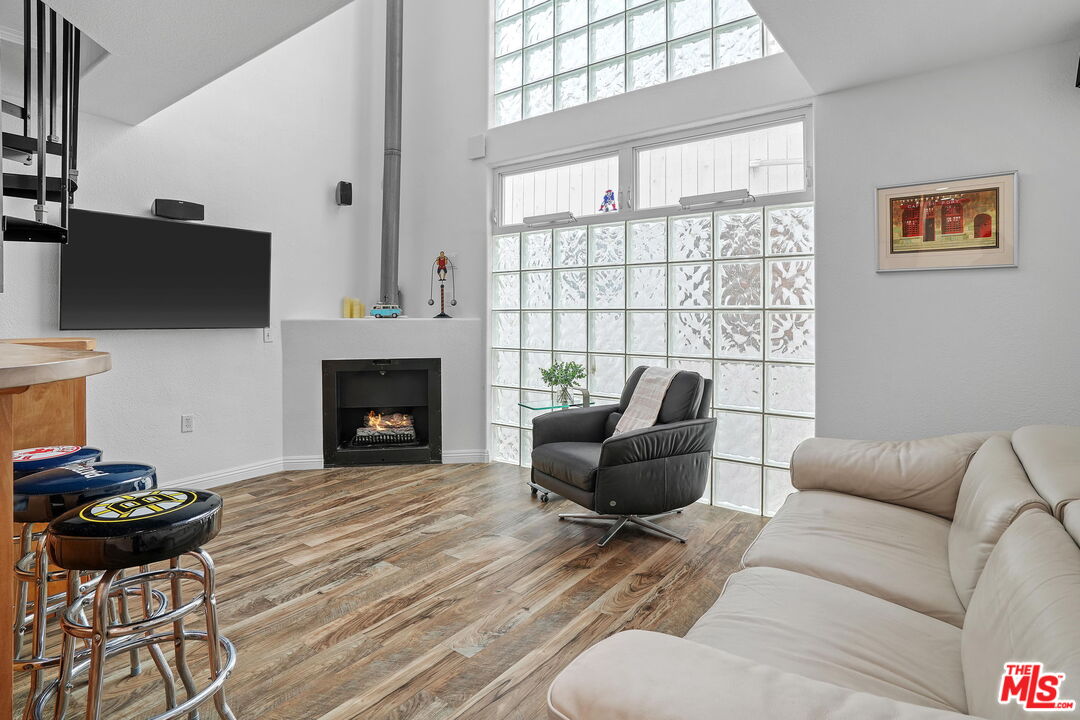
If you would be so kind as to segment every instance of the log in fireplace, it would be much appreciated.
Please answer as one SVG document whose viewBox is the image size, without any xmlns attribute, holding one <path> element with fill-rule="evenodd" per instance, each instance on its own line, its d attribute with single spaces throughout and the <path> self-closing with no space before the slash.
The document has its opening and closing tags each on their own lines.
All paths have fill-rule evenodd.
<svg viewBox="0 0 1080 720">
<path fill-rule="evenodd" d="M 441 463 L 441 359 L 384 359 L 324 360 L 322 364 L 324 461 L 326 467 L 378 464 Z"/>
</svg>

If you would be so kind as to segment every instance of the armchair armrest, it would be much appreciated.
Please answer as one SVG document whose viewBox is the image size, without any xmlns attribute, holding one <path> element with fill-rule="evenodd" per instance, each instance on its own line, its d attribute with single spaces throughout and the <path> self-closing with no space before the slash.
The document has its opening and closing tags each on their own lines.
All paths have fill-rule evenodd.
<svg viewBox="0 0 1080 720">
<path fill-rule="evenodd" d="M 600 467 L 607 467 L 707 451 L 711 450 L 715 433 L 716 422 L 715 418 L 703 418 L 664 424 L 630 431 L 616 435 L 604 440 L 600 458 Z"/>
<path fill-rule="evenodd" d="M 955 510 L 960 485 L 971 458 L 981 445 L 995 433 L 986 432 L 949 435 L 908 441 L 886 442 L 815 438 L 804 441 L 794 451 L 791 466 L 792 483 L 799 490 L 828 490 L 855 495 L 915 509 L 951 519 Z"/>
<path fill-rule="evenodd" d="M 533 418 L 533 448 L 546 444 L 560 442 L 601 442 L 604 437 L 606 423 L 610 414 L 619 408 L 616 404 L 571 409 L 546 413 Z"/>
<path fill-rule="evenodd" d="M 797 675 L 695 642 L 659 633 L 633 630 L 621 632 L 598 643 L 573 660 L 554 680 L 548 692 L 549 717 L 555 720 L 715 720 L 753 718 L 782 718 L 789 720 L 960 720 L 971 716 L 911 704 L 856 691 Z"/>
</svg>

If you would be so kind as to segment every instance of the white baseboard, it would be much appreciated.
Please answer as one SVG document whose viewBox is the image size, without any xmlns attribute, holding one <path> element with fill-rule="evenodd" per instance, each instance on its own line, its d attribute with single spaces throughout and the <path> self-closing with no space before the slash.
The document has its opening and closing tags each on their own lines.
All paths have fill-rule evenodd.
<svg viewBox="0 0 1080 720">
<path fill-rule="evenodd" d="M 288 471 L 297 470 L 318 470 L 324 468 L 324 460 L 322 455 L 299 455 L 297 456 L 288 456 L 284 457 L 282 462 L 284 470 Z"/>
<path fill-rule="evenodd" d="M 443 464 L 483 463 L 488 461 L 488 455 L 486 450 L 449 450 L 442 453 Z M 285 470 L 315 470 L 324 468 L 324 461 L 322 455 L 301 455 L 299 456 L 286 456 L 283 460 L 283 466 Z"/>
<path fill-rule="evenodd" d="M 444 464 L 483 463 L 488 462 L 488 454 L 486 450 L 480 449 L 475 449 L 471 450 L 444 450 L 442 454 L 442 459 Z"/>
<path fill-rule="evenodd" d="M 192 476 L 162 483 L 160 487 L 179 487 L 197 489 L 207 489 L 260 476 L 282 471 L 283 463 L 281 458 L 277 458 L 235 467 L 219 471 Z"/>
<path fill-rule="evenodd" d="M 224 470 L 187 477 L 162 483 L 161 487 L 179 487 L 197 489 L 207 489 L 256 477 L 283 471 L 312 470 L 323 469 L 324 464 L 322 455 L 300 455 L 268 460 L 230 468 Z M 487 450 L 455 450 L 443 452 L 443 464 L 480 463 L 488 462 Z"/>
</svg>

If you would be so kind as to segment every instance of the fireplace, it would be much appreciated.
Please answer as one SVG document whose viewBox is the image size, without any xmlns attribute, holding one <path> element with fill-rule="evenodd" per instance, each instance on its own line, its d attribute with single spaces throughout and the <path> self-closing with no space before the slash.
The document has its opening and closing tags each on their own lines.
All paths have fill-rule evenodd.
<svg viewBox="0 0 1080 720">
<path fill-rule="evenodd" d="M 324 463 L 326 467 L 384 464 L 440 463 L 442 459 L 441 432 L 441 359 L 392 359 L 326 360 L 322 361 Z"/>
</svg>

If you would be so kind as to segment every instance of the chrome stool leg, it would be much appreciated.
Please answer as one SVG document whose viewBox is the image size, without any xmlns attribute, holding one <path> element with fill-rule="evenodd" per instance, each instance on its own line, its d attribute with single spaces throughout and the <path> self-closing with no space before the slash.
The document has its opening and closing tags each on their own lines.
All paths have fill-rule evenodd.
<svg viewBox="0 0 1080 720">
<path fill-rule="evenodd" d="M 187 661 L 185 635 L 185 625 L 183 617 L 178 617 L 173 624 L 174 652 L 182 683 L 189 699 L 196 695 L 196 686 Z M 179 574 L 173 574 L 170 579 L 172 607 L 183 607 L 183 593 Z M 175 558 L 170 561 L 170 568 L 177 571 L 182 567 L 180 558 Z M 193 710 L 189 715 L 189 720 L 199 720 L 198 710 Z"/>
<path fill-rule="evenodd" d="M 87 704 L 85 717 L 89 720 L 96 720 L 100 718 L 101 695 L 103 688 L 107 628 L 109 627 L 109 610 L 111 590 L 113 583 L 121 571 L 109 569 L 100 579 L 94 594 L 91 621 L 92 630 L 90 663 L 87 690 Z"/>
<path fill-rule="evenodd" d="M 29 591 L 29 583 L 17 575 L 17 586 L 15 610 L 14 637 L 14 653 L 16 658 L 22 656 L 25 639 L 27 616 L 27 606 Z M 29 523 L 23 523 L 19 540 L 20 558 L 24 557 L 33 551 L 33 526 Z"/>
<path fill-rule="evenodd" d="M 35 596 L 32 629 L 32 660 L 36 661 L 44 657 L 47 630 L 48 604 L 48 557 L 45 547 L 44 536 L 38 540 L 34 565 L 34 582 Z M 34 699 L 37 695 L 44 676 L 43 668 L 36 667 L 30 671 L 30 685 L 23 717 L 29 719 Z"/>
<path fill-rule="evenodd" d="M 67 633 L 63 633 L 59 677 L 55 682 L 56 688 L 56 702 L 53 720 L 63 720 L 68 708 L 70 694 L 73 688 L 73 673 L 75 661 L 75 653 L 76 637 Z M 69 572 L 67 584 L 67 605 L 73 604 L 80 591 L 80 575 L 75 572 Z M 35 702 L 35 716 L 40 718 L 45 694 Z"/>
<path fill-rule="evenodd" d="M 126 592 L 122 591 L 117 597 L 118 615 L 121 623 L 128 624 L 131 622 L 131 617 Z M 132 677 L 140 675 L 142 670 L 140 657 L 138 649 L 132 649 L 129 654 L 130 658 L 130 674 Z M 117 577 L 124 578 L 124 573 L 122 570 Z"/>
<path fill-rule="evenodd" d="M 204 569 L 203 581 L 204 585 L 204 610 L 206 618 L 208 645 L 208 652 L 210 661 L 211 682 L 216 681 L 222 672 L 221 649 L 216 612 L 217 601 L 216 596 L 216 576 L 215 567 L 211 557 L 202 548 L 190 554 L 198 558 Z M 223 683 L 213 697 L 218 714 L 224 720 L 236 720 L 235 716 L 227 703 Z"/>
<path fill-rule="evenodd" d="M 176 707 L 176 696 L 174 676 L 161 648 L 155 644 L 148 645 L 148 650 L 164 682 L 166 697 L 166 706 L 169 711 Z M 141 583 L 143 602 L 143 620 L 151 620 L 154 613 L 152 607 L 152 593 L 149 580 L 145 580 Z M 140 566 L 140 574 L 145 574 L 149 572 L 149 566 Z"/>
</svg>

